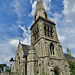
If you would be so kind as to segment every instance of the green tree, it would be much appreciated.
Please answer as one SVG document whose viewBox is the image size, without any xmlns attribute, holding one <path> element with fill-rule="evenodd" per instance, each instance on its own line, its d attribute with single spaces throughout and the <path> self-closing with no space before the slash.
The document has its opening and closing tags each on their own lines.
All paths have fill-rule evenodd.
<svg viewBox="0 0 75 75">
<path fill-rule="evenodd" d="M 71 71 L 71 75 L 75 75 L 75 62 L 69 62 L 70 67 Z"/>
<path fill-rule="evenodd" d="M 5 72 L 3 71 L 9 72 L 10 71 L 9 66 L 6 65 L 8 64 L 0 64 L 0 72 Z"/>
</svg>

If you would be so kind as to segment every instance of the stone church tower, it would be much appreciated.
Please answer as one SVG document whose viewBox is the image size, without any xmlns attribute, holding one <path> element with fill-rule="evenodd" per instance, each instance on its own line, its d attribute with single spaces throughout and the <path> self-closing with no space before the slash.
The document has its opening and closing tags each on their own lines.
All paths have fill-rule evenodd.
<svg viewBox="0 0 75 75">
<path fill-rule="evenodd" d="M 35 13 L 34 20 L 35 20 L 33 25 L 32 26 L 30 30 L 31 30 L 31 45 L 30 49 L 28 53 L 27 62 L 27 75 L 70 75 L 70 71 L 69 66 L 67 60 L 65 60 L 65 58 L 62 48 L 62 46 L 61 46 L 59 41 L 58 38 L 55 25 L 57 25 L 49 19 L 46 12 L 41 0 L 37 0 L 36 10 Z"/>
</svg>

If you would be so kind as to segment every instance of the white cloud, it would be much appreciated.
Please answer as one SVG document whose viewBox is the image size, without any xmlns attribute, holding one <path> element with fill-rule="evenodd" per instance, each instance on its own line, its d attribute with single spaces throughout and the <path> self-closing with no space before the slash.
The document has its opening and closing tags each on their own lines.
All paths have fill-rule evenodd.
<svg viewBox="0 0 75 75">
<path fill-rule="evenodd" d="M 75 38 L 75 25 L 74 27 L 75 21 L 75 0 L 65 0 L 63 1 L 64 7 L 63 13 L 65 16 L 65 23 L 67 26 L 65 29 L 65 33 L 67 33 L 69 37 L 70 38 L 74 41 L 73 39 Z"/>
<path fill-rule="evenodd" d="M 63 43 L 66 39 L 66 37 L 61 35 L 58 35 L 59 41 L 61 41 Z"/>
<path fill-rule="evenodd" d="M 19 16 L 17 17 L 21 17 L 22 16 L 21 11 L 22 10 L 19 10 L 21 6 L 18 0 L 14 0 L 11 4 L 11 6 L 14 8 L 14 12 Z"/>
<path fill-rule="evenodd" d="M 23 5 L 25 5 L 25 0 L 13 0 L 10 5 L 11 5 L 13 9 L 13 13 L 14 11 L 17 15 L 19 20 L 22 16 L 26 16 L 25 15 L 24 11 L 25 9 Z"/>
<path fill-rule="evenodd" d="M 5 40 L 5 42 L 0 44 L 0 63 L 5 63 L 9 64 L 9 61 L 12 56 L 13 58 L 16 52 L 15 48 L 14 47 L 10 45 L 10 42 L 9 44 L 10 41 L 9 39 L 9 42 L 6 42 Z M 14 49 L 13 50 L 13 48 L 14 48 Z"/>
<path fill-rule="evenodd" d="M 16 49 L 18 45 L 19 41 L 18 39 L 11 39 L 9 42 L 11 47 L 15 48 Z"/>
<path fill-rule="evenodd" d="M 27 31 L 23 26 L 19 25 L 17 26 L 20 27 L 22 29 L 24 33 L 23 32 L 23 37 L 28 38 L 29 37 L 28 33 L 28 29 Z"/>
<path fill-rule="evenodd" d="M 47 11 L 51 10 L 50 9 L 51 4 L 50 6 L 50 4 L 51 0 L 44 0 L 42 1 L 44 6 Z M 30 14 L 28 15 L 30 16 L 34 16 L 36 8 L 36 5 L 37 1 L 34 1 L 33 5 L 32 3 L 32 10 Z"/>
<path fill-rule="evenodd" d="M 9 63 L 10 57 L 11 56 L 1 55 L 0 56 L 0 60 L 3 60 L 1 61 L 3 62 L 0 61 L 0 63 L 4 63 Z"/>
<path fill-rule="evenodd" d="M 30 45 L 30 42 L 31 38 L 29 37 L 30 38 L 26 38 L 21 41 L 22 44 Z"/>
<path fill-rule="evenodd" d="M 30 16 L 34 16 L 35 12 L 36 6 L 37 1 L 34 1 L 33 5 L 32 3 L 32 10 L 30 14 L 28 15 Z"/>
<path fill-rule="evenodd" d="M 74 22 L 75 20 L 75 0 L 65 0 L 63 1 L 64 7 L 63 14 L 65 15 L 67 20 L 71 22 Z"/>
<path fill-rule="evenodd" d="M 22 43 L 25 44 L 30 45 L 30 38 L 31 40 L 30 33 L 30 29 L 29 31 L 30 27 L 28 27 L 27 31 L 23 26 L 19 25 L 17 26 L 20 27 L 23 31 L 23 35 L 24 39 L 22 39 Z"/>
<path fill-rule="evenodd" d="M 49 11 L 51 6 L 51 2 L 50 4 L 51 0 L 44 0 L 42 1 L 44 6 L 47 11 Z"/>
<path fill-rule="evenodd" d="M 61 23 L 59 22 L 61 21 L 62 23 L 61 19 L 63 16 L 63 15 L 56 12 L 54 14 L 50 12 L 49 14 L 53 16 L 55 18 L 50 18 L 51 20 L 57 24 Z"/>
<path fill-rule="evenodd" d="M 66 15 L 70 14 L 75 12 L 75 8 L 74 10 L 75 6 L 75 0 L 65 0 L 63 1 L 64 7 L 63 13 Z M 70 12 L 69 13 L 69 11 L 70 11 Z"/>
<path fill-rule="evenodd" d="M 19 40 L 24 44 L 30 45 L 30 38 L 31 40 L 30 33 L 30 28 L 29 26 L 27 30 L 26 31 L 25 27 L 24 27 L 20 25 L 17 26 L 24 31 L 23 32 L 22 34 L 24 38 L 21 38 L 19 37 L 15 39 L 10 39 L 9 43 L 10 43 L 11 48 L 12 46 L 12 50 L 13 48 L 16 49 L 17 49 L 17 48 L 19 41 Z"/>
</svg>

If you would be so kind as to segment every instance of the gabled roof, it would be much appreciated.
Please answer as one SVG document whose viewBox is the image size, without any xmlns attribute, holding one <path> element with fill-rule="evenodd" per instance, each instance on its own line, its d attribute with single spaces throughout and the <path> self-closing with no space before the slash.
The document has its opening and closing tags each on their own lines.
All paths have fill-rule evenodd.
<svg viewBox="0 0 75 75">
<path fill-rule="evenodd" d="M 70 62 L 75 62 L 75 58 L 72 56 L 68 54 L 64 54 L 67 61 Z"/>
<path fill-rule="evenodd" d="M 25 56 L 29 55 L 28 54 L 28 51 L 30 47 L 29 45 L 21 44 L 22 46 L 23 51 Z"/>
</svg>

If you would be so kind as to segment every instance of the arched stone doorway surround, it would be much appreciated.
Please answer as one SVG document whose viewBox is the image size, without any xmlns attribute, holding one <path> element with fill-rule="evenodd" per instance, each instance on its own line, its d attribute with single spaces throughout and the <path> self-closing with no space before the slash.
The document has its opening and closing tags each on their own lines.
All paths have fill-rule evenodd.
<svg viewBox="0 0 75 75">
<path fill-rule="evenodd" d="M 60 69 L 61 68 L 55 67 L 54 70 L 54 75 L 58 75 L 62 75 L 62 73 Z M 57 74 L 55 74 L 55 73 L 56 73 Z"/>
</svg>

